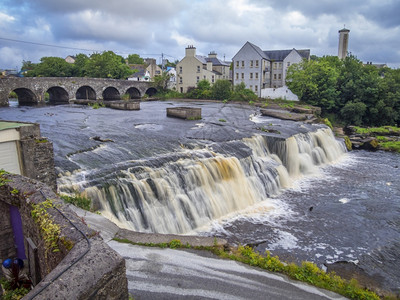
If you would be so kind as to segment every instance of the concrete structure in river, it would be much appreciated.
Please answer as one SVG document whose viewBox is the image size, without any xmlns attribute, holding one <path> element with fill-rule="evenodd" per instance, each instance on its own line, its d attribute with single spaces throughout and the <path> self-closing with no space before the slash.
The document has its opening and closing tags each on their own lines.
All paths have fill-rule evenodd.
<svg viewBox="0 0 400 300">
<path fill-rule="evenodd" d="M 15 92 L 18 96 L 18 100 L 20 104 L 24 104 L 45 103 L 45 94 L 49 93 L 49 103 L 68 103 L 72 100 L 76 99 L 97 100 L 120 100 L 122 95 L 129 94 L 131 99 L 138 99 L 146 95 L 153 96 L 157 91 L 150 82 L 141 82 L 124 80 L 80 77 L 27 77 L 23 78 L 6 78 L 0 79 L 0 106 L 8 106 L 8 98 L 11 92 Z"/>
</svg>

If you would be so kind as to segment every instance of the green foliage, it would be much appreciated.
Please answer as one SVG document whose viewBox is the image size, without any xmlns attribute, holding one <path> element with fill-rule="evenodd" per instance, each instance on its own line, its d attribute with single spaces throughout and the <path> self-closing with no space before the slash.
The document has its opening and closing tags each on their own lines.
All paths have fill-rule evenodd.
<svg viewBox="0 0 400 300">
<path fill-rule="evenodd" d="M 137 54 L 129 54 L 127 58 L 128 63 L 131 64 L 144 64 L 144 62 L 143 58 L 142 58 Z"/>
<path fill-rule="evenodd" d="M 387 134 L 385 135 L 393 134 L 399 134 L 400 132 L 400 127 L 391 126 L 375 127 L 366 128 L 357 126 L 354 126 L 355 132 L 359 134 Z"/>
<path fill-rule="evenodd" d="M 69 77 L 73 75 L 73 68 L 72 64 L 66 62 L 63 58 L 57 57 L 42 57 L 39 64 L 34 65 L 34 67 L 27 72 L 26 76 L 37 77 Z"/>
<path fill-rule="evenodd" d="M 84 68 L 86 76 L 90 77 L 99 78 L 125 79 L 133 73 L 125 62 L 125 59 L 111 51 L 106 51 L 102 53 L 95 53 L 90 56 L 90 59 L 86 61 Z"/>
<path fill-rule="evenodd" d="M 125 94 L 121 96 L 121 99 L 126 101 L 129 100 L 130 100 L 130 94 Z"/>
<path fill-rule="evenodd" d="M 352 143 L 349 137 L 347 135 L 346 137 L 345 135 L 344 140 L 347 150 L 350 150 L 348 151 L 352 150 Z"/>
<path fill-rule="evenodd" d="M 324 124 L 328 126 L 332 131 L 333 127 L 331 123 L 328 118 L 324 118 L 323 120 Z"/>
<path fill-rule="evenodd" d="M 400 153 L 400 141 L 385 141 L 383 142 L 379 142 L 379 145 L 383 148 L 387 150 L 396 152 Z"/>
<path fill-rule="evenodd" d="M 400 120 L 400 69 L 392 69 L 386 68 L 378 69 L 371 65 L 364 65 L 355 57 L 351 55 L 342 60 L 332 56 L 328 56 L 308 61 L 304 60 L 299 64 L 295 64 L 289 67 L 286 82 L 289 88 L 297 95 L 301 101 L 321 107 L 323 115 L 334 114 L 347 124 L 360 125 L 370 125 L 377 126 L 398 124 Z"/>
<path fill-rule="evenodd" d="M 258 98 L 256 94 L 251 90 L 246 88 L 246 87 L 243 81 L 241 83 L 235 86 L 230 98 L 230 100 L 238 101 L 253 102 Z"/>
<path fill-rule="evenodd" d="M 153 81 L 153 87 L 156 88 L 157 91 L 161 93 L 166 92 L 168 89 L 168 84 L 170 80 L 171 76 L 169 73 L 165 72 L 164 72 L 160 75 L 158 75 L 154 76 Z"/>
<path fill-rule="evenodd" d="M 224 119 L 219 119 L 219 122 L 226 122 L 226 120 Z"/>
<path fill-rule="evenodd" d="M 231 97 L 232 93 L 232 86 L 230 81 L 228 80 L 218 80 L 212 85 L 211 90 L 211 95 L 212 99 L 221 100 L 228 99 Z"/>
<path fill-rule="evenodd" d="M 201 80 L 197 83 L 197 87 L 195 88 L 190 89 L 187 94 L 188 97 L 194 99 L 210 99 L 211 97 L 211 85 L 209 81 L 205 79 L 202 80 Z"/>
<path fill-rule="evenodd" d="M 88 103 L 88 106 L 92 107 L 94 109 L 104 108 L 105 106 L 105 104 L 101 102 L 95 102 L 93 103 Z"/>
<path fill-rule="evenodd" d="M 11 173 L 9 173 L 3 169 L 0 169 L 0 187 L 5 185 L 8 181 L 9 182 L 11 181 L 3 176 Z"/>
<path fill-rule="evenodd" d="M 11 92 L 10 93 L 8 97 L 9 98 L 14 98 L 14 99 L 18 98 L 18 95 L 13 91 Z"/>
<path fill-rule="evenodd" d="M 90 211 L 91 211 L 91 207 L 92 203 L 91 199 L 88 198 L 76 192 L 74 196 L 64 195 L 60 195 L 60 198 L 64 200 L 65 202 L 70 203 L 85 210 Z"/>
<path fill-rule="evenodd" d="M 54 207 L 53 203 L 50 199 L 46 199 L 46 200 L 38 204 L 32 204 L 31 216 L 32 216 L 34 220 L 38 225 L 42 236 L 44 241 L 44 245 L 46 250 L 45 255 L 47 258 L 48 251 L 58 252 L 59 251 L 58 243 L 61 231 L 59 225 L 54 223 L 52 219 L 48 213 L 47 210 Z"/>
</svg>

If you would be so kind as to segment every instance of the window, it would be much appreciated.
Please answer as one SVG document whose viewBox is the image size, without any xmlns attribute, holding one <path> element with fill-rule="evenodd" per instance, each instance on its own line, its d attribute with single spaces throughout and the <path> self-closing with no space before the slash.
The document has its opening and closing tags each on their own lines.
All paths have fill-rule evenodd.
<svg viewBox="0 0 400 300">
<path fill-rule="evenodd" d="M 290 62 L 287 62 L 287 67 L 289 67 L 290 66 Z"/>
<path fill-rule="evenodd" d="M 250 90 L 253 90 L 253 86 L 251 84 L 250 86 Z"/>
<path fill-rule="evenodd" d="M 242 68 L 244 68 L 245 64 L 244 60 L 243 62 L 242 60 Z"/>
<path fill-rule="evenodd" d="M 244 77 L 244 73 L 241 73 L 241 78 L 243 81 Z"/>
<path fill-rule="evenodd" d="M 258 89 L 258 86 L 256 84 L 255 86 L 255 90 L 257 93 Z"/>
<path fill-rule="evenodd" d="M 214 83 L 214 75 L 212 75 L 212 83 Z"/>
<path fill-rule="evenodd" d="M 236 61 L 236 67 L 239 68 L 239 61 Z"/>
<path fill-rule="evenodd" d="M 160 71 L 158 70 L 156 70 L 156 74 L 159 75 L 160 73 Z"/>
<path fill-rule="evenodd" d="M 203 79 L 206 80 L 206 75 L 205 76 L 204 74 Z"/>
<path fill-rule="evenodd" d="M 239 79 L 239 73 L 236 73 L 236 79 Z"/>
<path fill-rule="evenodd" d="M 198 77 L 197 75 L 196 82 L 198 83 L 200 79 L 199 75 Z"/>
<path fill-rule="evenodd" d="M 258 79 L 258 73 L 255 73 L 255 79 Z"/>
<path fill-rule="evenodd" d="M 282 79 L 282 75 L 280 74 L 278 74 L 278 79 L 281 80 Z"/>
<path fill-rule="evenodd" d="M 182 71 L 182 66 L 180 66 L 179 68 L 179 72 L 181 75 Z"/>
<path fill-rule="evenodd" d="M 259 61 L 257 59 L 256 61 L 256 67 L 260 66 L 259 65 Z"/>
<path fill-rule="evenodd" d="M 273 69 L 277 69 L 277 63 L 273 63 Z"/>
<path fill-rule="evenodd" d="M 276 74 L 274 74 L 274 80 L 278 79 L 277 78 Z"/>
<path fill-rule="evenodd" d="M 253 79 L 253 73 L 250 73 L 250 79 Z"/>
<path fill-rule="evenodd" d="M 183 84 L 182 83 L 182 77 L 180 77 L 179 83 Z"/>
<path fill-rule="evenodd" d="M 250 63 L 250 67 L 253 68 L 253 60 L 251 60 Z"/>
<path fill-rule="evenodd" d="M 282 69 L 282 63 L 279 63 L 279 69 Z"/>
</svg>

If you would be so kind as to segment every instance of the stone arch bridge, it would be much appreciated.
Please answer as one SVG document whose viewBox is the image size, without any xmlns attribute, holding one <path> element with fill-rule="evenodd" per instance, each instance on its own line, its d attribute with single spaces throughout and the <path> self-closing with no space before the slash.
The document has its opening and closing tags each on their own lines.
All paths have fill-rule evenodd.
<svg viewBox="0 0 400 300">
<path fill-rule="evenodd" d="M 8 98 L 11 92 L 15 92 L 18 96 L 18 100 L 19 104 L 32 104 L 45 102 L 45 94 L 48 93 L 48 101 L 55 104 L 68 103 L 72 100 L 86 99 L 91 100 L 120 100 L 122 95 L 128 94 L 130 99 L 139 99 L 145 95 L 152 96 L 158 91 L 147 82 L 124 80 L 80 77 L 25 77 L 21 78 L 6 78 L 0 79 L 0 106 L 9 106 Z"/>
</svg>

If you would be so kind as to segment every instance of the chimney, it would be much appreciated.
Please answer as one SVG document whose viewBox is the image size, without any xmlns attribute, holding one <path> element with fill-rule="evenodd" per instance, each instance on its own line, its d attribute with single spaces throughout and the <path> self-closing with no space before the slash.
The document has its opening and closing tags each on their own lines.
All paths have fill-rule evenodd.
<svg viewBox="0 0 400 300">
<path fill-rule="evenodd" d="M 217 53 L 215 51 L 211 51 L 208 56 L 210 58 L 217 58 Z"/>
<path fill-rule="evenodd" d="M 186 56 L 189 57 L 195 57 L 196 53 L 196 49 L 193 45 L 189 45 L 185 50 L 186 50 Z"/>
</svg>

